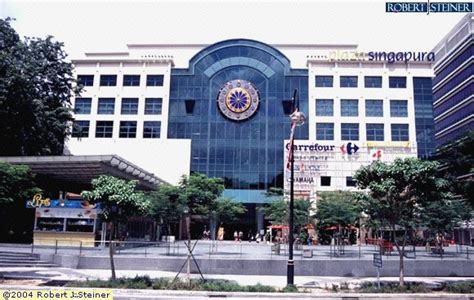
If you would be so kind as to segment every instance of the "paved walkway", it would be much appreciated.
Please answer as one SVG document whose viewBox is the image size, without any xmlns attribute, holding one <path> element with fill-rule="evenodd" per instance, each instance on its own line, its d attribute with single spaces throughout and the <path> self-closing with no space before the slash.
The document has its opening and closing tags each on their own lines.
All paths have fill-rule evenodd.
<svg viewBox="0 0 474 300">
<path fill-rule="evenodd" d="M 271 249 L 273 245 L 269 244 L 243 241 L 244 242 L 224 241 L 215 242 L 204 240 L 199 240 L 193 252 L 196 258 L 247 259 L 275 259 L 287 260 L 287 245 L 281 245 L 279 254 Z M 304 245 L 294 250 L 295 260 L 302 259 L 304 250 L 312 250 L 313 259 L 351 259 L 371 260 L 374 253 L 379 253 L 375 245 L 351 245 L 338 248 L 324 245 L 310 246 Z M 128 242 L 120 244 L 117 250 L 116 256 L 139 257 L 186 256 L 186 247 L 183 241 L 172 243 L 158 243 Z M 88 248 L 60 246 L 36 246 L 20 244 L 0 244 L 0 251 L 21 252 L 48 254 L 63 254 L 95 256 L 108 256 L 108 248 L 102 247 Z M 406 247 L 407 258 L 420 260 L 427 259 L 452 259 L 461 260 L 474 259 L 474 246 L 458 246 L 452 245 L 444 248 L 444 257 L 432 253 L 424 247 Z M 393 248 L 393 252 L 384 254 L 384 259 L 398 259 L 397 251 Z M 193 245 L 197 241 L 192 241 Z"/>
<path fill-rule="evenodd" d="M 59 268 L 3 268 L 0 272 L 0 277 L 24 279 L 33 279 L 66 281 L 75 280 L 92 280 L 97 279 L 108 280 L 110 277 L 110 270 L 98 270 Z M 342 283 L 346 283 L 350 285 L 358 285 L 364 281 L 376 281 L 376 278 L 370 277 L 363 278 L 349 277 L 330 277 L 302 276 L 295 276 L 295 284 L 300 287 L 317 288 L 332 288 L 332 285 L 339 285 Z M 219 275 L 205 274 L 205 278 L 210 279 L 222 279 L 235 281 L 242 285 L 253 285 L 257 283 L 268 285 L 280 288 L 286 286 L 286 276 L 254 275 Z M 131 277 L 148 275 L 151 278 L 159 278 L 163 277 L 172 278 L 176 276 L 175 272 L 156 271 L 116 270 L 117 277 Z M 406 281 L 411 281 L 424 282 L 435 285 L 440 282 L 447 281 L 470 280 L 474 280 L 474 277 L 405 277 Z M 398 281 L 398 277 L 384 277 L 380 280 L 387 281 Z M 191 274 L 192 278 L 200 278 L 199 274 Z M 185 278 L 185 274 L 181 274 L 181 278 Z"/>
</svg>

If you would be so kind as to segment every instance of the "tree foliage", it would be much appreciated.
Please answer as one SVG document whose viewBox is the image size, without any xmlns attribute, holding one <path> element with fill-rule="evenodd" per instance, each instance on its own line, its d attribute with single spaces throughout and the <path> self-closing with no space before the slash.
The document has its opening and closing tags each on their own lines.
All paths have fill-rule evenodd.
<svg viewBox="0 0 474 300">
<path fill-rule="evenodd" d="M 334 192 L 320 192 L 319 194 L 321 198 L 317 204 L 317 211 L 316 216 L 319 221 L 319 227 L 338 226 L 346 227 L 349 225 L 355 225 L 360 215 L 361 211 L 360 207 L 355 202 L 352 192 L 344 191 L 336 191 Z"/>
<path fill-rule="evenodd" d="M 264 206 L 262 210 L 266 217 L 273 224 L 288 224 L 289 216 L 289 202 L 284 200 L 285 199 L 281 198 L 272 201 Z M 311 222 L 310 210 L 311 206 L 311 202 L 308 200 L 294 200 L 294 225 L 295 229 L 299 229 L 303 226 Z"/>
<path fill-rule="evenodd" d="M 128 216 L 135 215 L 144 215 L 150 210 L 151 206 L 150 202 L 144 197 L 142 193 L 135 190 L 137 183 L 136 181 L 129 181 L 106 175 L 102 175 L 91 181 L 92 187 L 92 191 L 84 191 L 80 194 L 92 203 L 101 203 L 101 212 L 98 216 L 104 221 L 110 223 L 109 242 L 109 249 L 111 272 L 111 279 L 116 280 L 115 266 L 113 256 L 114 252 L 114 245 L 113 241 L 115 234 L 117 223 L 124 222 Z"/>
<path fill-rule="evenodd" d="M 220 178 L 210 178 L 205 175 L 197 173 L 194 173 L 189 176 L 183 176 L 179 184 L 181 201 L 188 207 L 191 214 L 209 214 L 210 208 L 216 200 L 220 197 L 224 190 L 223 180 Z"/>
<path fill-rule="evenodd" d="M 160 186 L 159 190 L 145 194 L 145 196 L 151 204 L 151 210 L 149 211 L 149 215 L 165 225 L 169 234 L 171 231 L 171 226 L 179 221 L 184 211 L 185 204 L 181 196 L 181 192 L 179 188 L 175 186 L 165 184 Z"/>
<path fill-rule="evenodd" d="M 1 130 L 0 135 L 0 155 L 49 155 L 62 154 L 64 141 L 69 133 L 69 121 L 73 120 L 70 105 L 70 98 L 78 93 L 79 89 L 74 86 L 74 80 L 72 75 L 73 65 L 65 60 L 67 56 L 63 49 L 63 44 L 54 40 L 50 35 L 44 39 L 38 38 L 26 38 L 22 40 L 11 26 L 9 19 L 4 20 L 0 19 L 0 126 Z"/>
<path fill-rule="evenodd" d="M 474 130 L 471 130 L 458 139 L 440 148 L 435 158 L 439 161 L 441 166 L 439 167 L 440 176 L 446 178 L 451 182 L 450 189 L 453 193 L 460 195 L 470 203 L 474 209 L 474 181 L 463 178 L 461 177 L 474 172 Z"/>
<path fill-rule="evenodd" d="M 210 216 L 217 221 L 225 220 L 226 221 L 233 221 L 237 220 L 238 216 L 243 214 L 247 211 L 245 207 L 242 203 L 237 202 L 230 198 L 220 197 L 210 205 L 209 212 Z"/>
<path fill-rule="evenodd" d="M 7 163 L 0 162 L 0 205 L 12 204 L 15 202 L 21 202 L 23 205 L 23 200 L 31 198 L 35 194 L 41 191 L 36 185 L 34 181 L 34 176 L 31 172 L 28 166 L 22 165 L 14 165 Z"/>
<path fill-rule="evenodd" d="M 359 188 L 367 190 L 368 194 L 362 194 L 358 197 L 363 211 L 373 220 L 378 220 L 381 224 L 390 228 L 400 259 L 400 285 L 404 285 L 404 271 L 403 260 L 405 253 L 405 247 L 409 236 L 418 228 L 423 225 L 425 220 L 436 218 L 441 221 L 443 210 L 433 209 L 434 206 L 441 207 L 446 203 L 454 203 L 455 199 L 452 194 L 447 191 L 448 183 L 444 179 L 437 177 L 438 163 L 431 161 L 424 161 L 413 158 L 406 159 L 396 159 L 393 163 L 389 164 L 378 161 L 359 169 L 354 177 Z M 394 232 L 399 232 L 397 237 Z"/>
</svg>

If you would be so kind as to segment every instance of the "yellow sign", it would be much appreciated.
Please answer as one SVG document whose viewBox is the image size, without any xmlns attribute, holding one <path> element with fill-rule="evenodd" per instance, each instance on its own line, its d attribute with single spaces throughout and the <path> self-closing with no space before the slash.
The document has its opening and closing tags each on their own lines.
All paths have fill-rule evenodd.
<svg viewBox="0 0 474 300">
<path fill-rule="evenodd" d="M 32 200 L 27 201 L 27 205 L 26 203 L 27 208 L 33 208 L 46 207 L 50 207 L 51 205 L 51 203 L 50 198 L 45 198 L 43 199 L 41 194 L 35 194 Z"/>
<path fill-rule="evenodd" d="M 73 299 L 96 300 L 113 300 L 113 295 L 112 290 L 100 290 L 84 289 L 64 290 L 54 289 L 46 290 L 48 289 L 40 290 L 14 290 L 12 289 L 8 290 L 2 289 L 0 292 L 0 300 L 8 300 L 12 299 L 21 300 L 53 299 L 61 299 L 68 300 Z"/>
<path fill-rule="evenodd" d="M 407 148 L 411 147 L 411 142 L 408 141 L 404 142 L 380 142 L 374 141 L 372 142 L 367 142 L 367 147 L 384 147 L 403 148 Z"/>
</svg>

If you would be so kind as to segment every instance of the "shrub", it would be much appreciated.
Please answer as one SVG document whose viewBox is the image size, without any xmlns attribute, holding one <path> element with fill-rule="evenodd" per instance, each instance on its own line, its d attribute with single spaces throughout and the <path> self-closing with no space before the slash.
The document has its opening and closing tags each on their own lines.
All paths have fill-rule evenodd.
<svg viewBox="0 0 474 300">
<path fill-rule="evenodd" d="M 463 281 L 459 282 L 450 282 L 446 284 L 446 290 L 447 292 L 456 293 L 474 293 L 474 281 Z"/>
<path fill-rule="evenodd" d="M 361 292 L 370 293 L 424 293 L 431 292 L 431 290 L 424 286 L 423 283 L 417 282 L 406 282 L 404 287 L 400 287 L 397 282 L 381 282 L 379 290 L 376 282 L 362 282 L 360 289 Z"/>
</svg>

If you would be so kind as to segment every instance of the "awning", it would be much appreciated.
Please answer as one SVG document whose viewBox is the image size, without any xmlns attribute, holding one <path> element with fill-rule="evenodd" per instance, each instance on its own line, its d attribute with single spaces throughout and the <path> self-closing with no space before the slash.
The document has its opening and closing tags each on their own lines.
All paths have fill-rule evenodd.
<svg viewBox="0 0 474 300">
<path fill-rule="evenodd" d="M 28 165 L 34 174 L 45 175 L 49 178 L 81 184 L 90 185 L 91 180 L 101 175 L 110 175 L 129 180 L 137 180 L 139 188 L 150 190 L 156 190 L 160 184 L 166 183 L 165 181 L 139 167 L 119 156 L 115 155 L 82 155 L 78 156 L 28 156 L 0 157 L 0 161 L 6 162 L 12 164 Z"/>
</svg>

